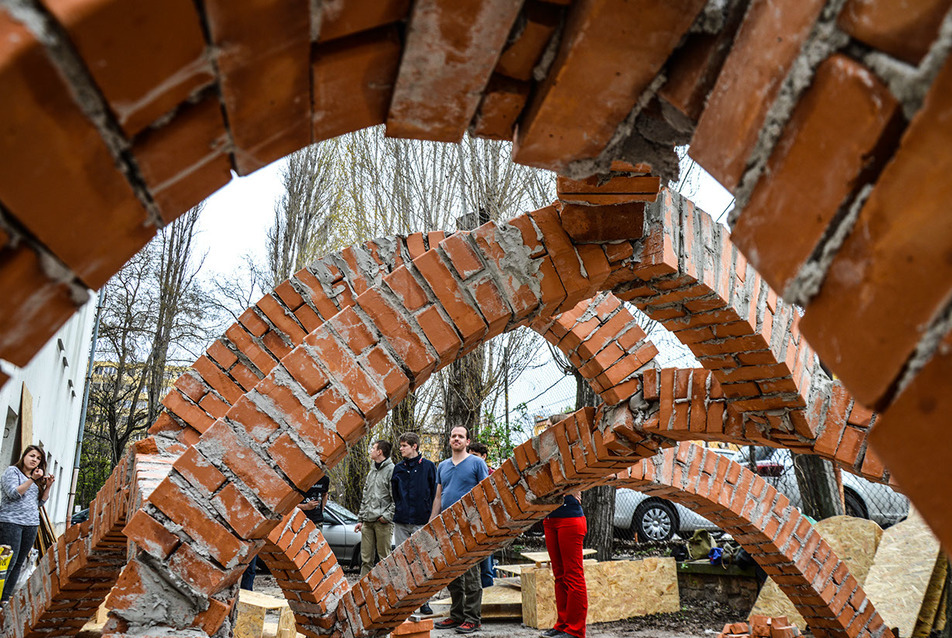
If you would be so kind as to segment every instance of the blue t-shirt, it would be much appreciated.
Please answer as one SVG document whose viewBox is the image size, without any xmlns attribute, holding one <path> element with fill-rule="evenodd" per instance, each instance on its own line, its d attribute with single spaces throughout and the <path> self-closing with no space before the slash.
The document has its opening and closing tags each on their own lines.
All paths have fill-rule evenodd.
<svg viewBox="0 0 952 638">
<path fill-rule="evenodd" d="M 488 476 L 488 468 L 485 462 L 478 456 L 471 454 L 454 466 L 452 458 L 443 460 L 439 465 L 437 471 L 437 481 L 441 488 L 441 512 L 459 500 L 482 480 Z"/>
</svg>

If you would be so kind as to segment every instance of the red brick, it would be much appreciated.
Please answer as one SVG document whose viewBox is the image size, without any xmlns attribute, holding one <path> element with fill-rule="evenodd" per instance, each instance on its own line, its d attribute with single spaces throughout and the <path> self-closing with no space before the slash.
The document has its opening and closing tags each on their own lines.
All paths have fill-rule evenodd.
<svg viewBox="0 0 952 638">
<path fill-rule="evenodd" d="M 838 17 L 838 26 L 856 39 L 916 66 L 921 60 L 938 35 L 941 23 L 952 4 L 947 0 L 922 0 L 915 2 L 903 2 L 899 0 L 888 0 L 871 3 L 858 0 L 848 0 Z"/>
<path fill-rule="evenodd" d="M 524 164 L 556 170 L 563 168 L 572 160 L 596 157 L 605 147 L 622 121 L 629 115 L 636 101 L 654 78 L 691 24 L 704 3 L 697 0 L 688 0 L 659 4 L 640 0 L 633 3 L 616 0 L 583 0 L 573 4 L 566 21 L 558 54 L 544 81 L 538 86 L 518 128 L 513 153 L 514 160 Z M 620 59 L 629 61 L 622 66 L 608 62 Z"/>
<path fill-rule="evenodd" d="M 426 294 L 423 289 L 413 276 L 409 267 L 401 267 L 396 269 L 385 278 L 386 285 L 398 295 L 404 307 L 411 311 L 415 311 L 421 308 L 429 302 Z"/>
<path fill-rule="evenodd" d="M 311 357 L 305 348 L 298 347 L 282 359 L 282 365 L 309 395 L 314 395 L 328 384 L 327 376 L 315 359 Z"/>
<path fill-rule="evenodd" d="M 201 19 L 192 3 L 187 1 L 119 3 L 105 1 L 93 2 L 77 2 L 73 0 L 52 0 L 45 5 L 65 28 L 126 134 L 130 138 L 160 117 L 170 112 L 198 89 L 215 81 L 213 71 L 206 58 L 205 41 L 201 28 Z M 175 32 L 177 37 L 171 40 L 167 34 Z"/>
<path fill-rule="evenodd" d="M 428 351 L 417 331 L 407 319 L 399 306 L 392 303 L 377 291 L 372 289 L 366 292 L 358 298 L 358 303 L 371 320 L 393 350 L 402 360 L 404 365 L 409 371 L 414 380 L 427 376 L 432 370 L 436 363 L 435 359 Z M 399 272 L 407 272 L 402 267 Z"/>
<path fill-rule="evenodd" d="M 326 2 L 320 5 L 320 33 L 317 42 L 325 42 L 403 20 L 407 16 L 410 5 L 409 0 L 369 0 L 356 2 L 352 0 L 348 1 Z"/>
<path fill-rule="evenodd" d="M 294 483 L 294 485 L 303 491 L 308 489 L 324 474 L 308 455 L 303 452 L 287 433 L 283 433 L 272 443 L 268 450 L 270 457 Z"/>
<path fill-rule="evenodd" d="M 495 140 L 508 141 L 512 139 L 516 122 L 526 103 L 530 92 L 530 86 L 528 82 L 520 82 L 495 74 L 491 78 L 485 90 L 477 112 L 474 117 L 472 128 L 472 134 L 476 137 L 486 138 Z"/>
<path fill-rule="evenodd" d="M 466 280 L 484 269 L 482 262 L 464 234 L 458 233 L 440 243 L 440 248 L 447 256 L 451 264 L 462 280 Z"/>
<path fill-rule="evenodd" d="M 160 510 L 176 524 L 181 526 L 184 532 L 200 543 L 206 545 L 212 557 L 225 566 L 244 553 L 244 547 L 239 540 L 235 538 L 231 532 L 211 518 L 206 511 L 195 504 L 193 499 L 166 478 L 152 493 L 148 501 Z M 129 535 L 130 540 L 138 542 L 140 538 Z M 142 528 L 140 533 L 147 533 L 148 529 Z"/>
<path fill-rule="evenodd" d="M 644 203 L 637 202 L 610 206 L 594 206 L 565 204 L 560 214 L 563 227 L 568 235 L 578 242 L 595 242 L 639 239 L 643 236 L 644 216 Z"/>
<path fill-rule="evenodd" d="M 615 175 L 603 182 L 600 176 L 594 176 L 579 180 L 559 176 L 557 184 L 558 199 L 565 204 L 591 205 L 595 206 L 625 204 L 637 202 L 655 201 L 661 185 L 659 177 L 647 175 Z M 614 209 L 609 208 L 604 212 L 610 212 Z M 643 205 L 639 208 L 643 211 Z"/>
<path fill-rule="evenodd" d="M 224 451 L 222 461 L 241 480 L 269 507 L 276 512 L 282 512 L 301 497 L 291 489 L 271 468 L 268 462 L 262 458 L 239 439 L 225 422 L 219 422 L 203 435 L 202 446 Z"/>
<path fill-rule="evenodd" d="M 139 539 L 137 543 L 138 547 L 152 556 L 164 561 L 169 556 L 179 543 L 179 539 L 144 511 L 139 510 L 129 520 L 123 531 L 127 536 Z"/>
<path fill-rule="evenodd" d="M 441 4 L 433 0 L 416 0 L 406 34 L 406 44 L 387 120 L 386 135 L 392 137 L 409 137 L 436 141 L 460 142 L 477 108 L 482 90 L 486 85 L 521 6 L 504 0 L 459 0 L 451 4 Z M 479 33 L 479 37 L 471 37 L 471 33 Z"/>
<path fill-rule="evenodd" d="M 237 488 L 234 483 L 229 483 L 213 498 L 213 504 L 219 504 L 219 510 L 234 530 L 242 537 L 248 539 L 259 538 L 268 533 L 278 522 L 265 518 L 257 509 L 254 504 L 245 497 Z"/>
<path fill-rule="evenodd" d="M 0 248 L 0 295 L 4 300 L 4 306 L 18 311 L 0 313 L 0 356 L 20 366 L 25 366 L 39 349 L 52 337 L 55 331 L 77 310 L 66 285 L 52 281 L 42 269 L 38 255 L 22 242 L 17 248 Z"/>
<path fill-rule="evenodd" d="M 320 141 L 356 130 L 383 123 L 386 117 L 396 77 L 401 48 L 398 32 L 395 27 L 385 27 L 316 46 L 312 71 L 313 103 L 313 141 Z"/>
<path fill-rule="evenodd" d="M 190 586 L 198 592 L 208 595 L 215 593 L 221 586 L 226 573 L 216 567 L 197 553 L 187 544 L 181 544 L 172 556 L 168 564 L 170 569 L 181 578 Z"/>
<path fill-rule="evenodd" d="M 154 235 L 154 227 L 148 226 L 145 212 L 90 120 L 81 111 L 42 47 L 25 28 L 6 14 L 0 15 L 0 28 L 5 34 L 0 49 L 0 81 L 6 97 L 0 104 L 0 116 L 7 125 L 0 136 L 0 147 L 6 157 L 16 157 L 17 161 L 9 162 L 0 173 L 0 198 L 6 208 L 90 287 L 96 290 Z M 69 216 L 62 218 L 63 202 L 69 202 Z"/>
<path fill-rule="evenodd" d="M 164 221 L 170 222 L 231 180 L 231 162 L 227 147 L 228 135 L 223 122 L 220 103 L 217 97 L 209 97 L 195 104 L 188 104 L 177 110 L 171 120 L 160 128 L 147 130 L 135 138 L 132 150 L 140 171 L 158 207 Z M 130 30 L 131 35 L 138 30 Z"/>
<path fill-rule="evenodd" d="M 830 366 L 861 404 L 877 407 L 887 395 L 918 343 L 922 331 L 947 302 L 952 274 L 952 264 L 944 258 L 952 229 L 941 202 L 952 195 L 952 185 L 940 177 L 952 166 L 952 157 L 947 152 L 952 130 L 943 124 L 952 106 L 952 60 L 941 69 L 923 105 L 904 134 L 901 145 L 861 211 L 853 229 L 835 258 L 817 297 L 808 306 L 800 328 L 825 363 Z M 843 298 L 853 299 L 853 303 L 841 304 Z M 859 277 L 855 267 L 864 264 Z"/>
<path fill-rule="evenodd" d="M 193 369 L 203 378 L 206 383 L 224 397 L 229 403 L 233 403 L 239 399 L 244 393 L 242 389 L 213 363 L 208 357 L 203 355 L 192 365 Z"/>
<path fill-rule="evenodd" d="M 897 101 L 885 86 L 870 71 L 842 55 L 834 55 L 819 66 L 811 86 L 798 103 L 757 186 L 734 228 L 733 240 L 752 260 L 757 269 L 774 289 L 783 291 L 811 255 L 848 196 L 861 185 L 865 172 L 882 164 L 887 148 L 890 153 L 898 135 L 895 124 L 900 113 Z M 811 193 L 809 214 L 805 214 L 802 204 L 803 192 Z M 817 157 L 823 157 L 823 163 L 815 161 Z"/>
<path fill-rule="evenodd" d="M 211 43 L 217 52 L 218 85 L 235 149 L 233 155 L 238 173 L 245 175 L 312 142 L 308 120 L 311 106 L 304 97 L 310 95 L 309 56 L 311 46 L 309 20 L 301 18 L 310 14 L 308 0 L 295 0 L 279 3 L 263 3 L 251 1 L 206 0 L 203 5 Z"/>
<path fill-rule="evenodd" d="M 822 0 L 753 0 L 749 8 L 716 84 L 710 95 L 690 145 L 690 155 L 729 191 L 735 189 L 746 168 L 748 159 L 782 83 L 825 4 Z"/>
<path fill-rule="evenodd" d="M 513 79 L 527 82 L 532 79 L 532 73 L 551 38 L 558 26 L 563 12 L 550 4 L 531 0 L 526 3 L 524 13 L 525 25 L 517 38 L 506 46 L 497 63 L 495 72 Z"/>
<path fill-rule="evenodd" d="M 453 276 L 435 251 L 429 251 L 416 259 L 414 263 L 433 291 L 444 309 L 453 321 L 463 341 L 463 349 L 467 348 L 483 338 L 487 330 L 487 326 L 479 314 L 473 307 L 462 287 Z"/>
<path fill-rule="evenodd" d="M 190 447 L 175 462 L 173 467 L 193 486 L 202 488 L 210 494 L 214 493 L 225 481 L 225 476 L 208 460 L 199 453 L 197 449 Z"/>
<path fill-rule="evenodd" d="M 746 8 L 746 3 L 740 3 L 730 9 L 723 28 L 717 34 L 699 33 L 691 34 L 684 44 L 672 55 L 668 63 L 667 80 L 658 93 L 659 97 L 679 111 L 690 121 L 696 123 L 702 113 L 707 97 L 714 85 L 731 45 Z"/>
</svg>

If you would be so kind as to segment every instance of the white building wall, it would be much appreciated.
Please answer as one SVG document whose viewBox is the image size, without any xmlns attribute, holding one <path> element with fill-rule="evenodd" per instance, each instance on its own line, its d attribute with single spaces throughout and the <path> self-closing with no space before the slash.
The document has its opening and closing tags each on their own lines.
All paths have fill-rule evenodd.
<svg viewBox="0 0 952 638">
<path fill-rule="evenodd" d="M 0 451 L 0 472 L 7 467 L 20 450 L 14 450 L 15 429 L 20 411 L 22 390 L 24 383 L 32 396 L 33 416 L 33 444 L 42 445 L 47 454 L 48 469 L 56 478 L 46 510 L 58 533 L 62 533 L 67 517 L 69 491 L 75 455 L 89 351 L 96 311 L 97 295 L 93 294 L 91 300 L 64 325 L 24 368 L 20 368 L 0 359 L 3 371 L 12 378 L 0 389 L 0 427 L 4 428 Z"/>
</svg>

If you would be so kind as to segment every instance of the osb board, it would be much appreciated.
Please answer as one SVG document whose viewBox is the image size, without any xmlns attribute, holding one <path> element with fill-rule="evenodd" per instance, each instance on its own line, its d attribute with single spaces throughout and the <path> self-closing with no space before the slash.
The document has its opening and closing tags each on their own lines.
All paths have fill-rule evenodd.
<svg viewBox="0 0 952 638">
<path fill-rule="evenodd" d="M 926 638 L 932 631 L 938 620 L 938 613 L 942 603 L 945 599 L 945 585 L 948 572 L 948 561 L 942 555 L 937 561 L 921 607 L 913 634 L 913 638 Z"/>
<path fill-rule="evenodd" d="M 910 514 L 906 521 L 897 524 L 886 530 L 864 587 L 867 597 L 875 606 L 887 627 L 898 628 L 899 636 L 911 636 L 935 568 L 936 562 L 940 557 L 938 541 L 919 514 L 910 507 Z"/>
<path fill-rule="evenodd" d="M 588 594 L 588 623 L 605 622 L 658 613 L 677 612 L 680 608 L 676 561 L 672 558 L 649 558 L 638 561 L 617 561 L 593 563 L 586 563 L 584 567 Z M 547 567 L 521 572 L 523 624 L 540 629 L 552 628 L 555 622 L 554 581 L 551 569 Z"/>
<path fill-rule="evenodd" d="M 874 522 L 868 520 L 846 516 L 836 516 L 817 522 L 813 528 L 828 542 L 836 555 L 849 567 L 850 571 L 860 584 L 864 583 L 883 535 L 883 530 Z M 751 615 L 765 615 L 771 617 L 786 616 L 791 624 L 805 629 L 806 624 L 802 616 L 773 580 L 768 580 L 762 589 L 751 611 Z"/>
<path fill-rule="evenodd" d="M 233 633 L 234 638 L 261 638 L 264 632 L 265 618 L 269 611 L 280 611 L 280 616 L 275 631 L 277 638 L 293 638 L 296 634 L 293 616 L 286 600 L 258 592 L 243 590 L 239 590 L 239 599 L 237 605 L 237 616 Z"/>
<path fill-rule="evenodd" d="M 551 561 L 547 551 L 540 551 L 538 552 L 521 552 L 520 555 L 524 558 L 531 561 L 536 564 L 547 563 Z M 597 553 L 597 550 L 593 549 L 583 549 L 582 552 L 583 557 Z"/>
<path fill-rule="evenodd" d="M 510 619 L 517 620 L 521 618 L 522 612 L 522 595 L 520 590 L 510 584 L 500 584 L 483 589 L 481 616 L 485 619 Z M 431 601 L 431 606 L 438 608 L 446 607 L 446 613 L 448 613 L 451 601 L 448 597 L 440 600 Z"/>
</svg>

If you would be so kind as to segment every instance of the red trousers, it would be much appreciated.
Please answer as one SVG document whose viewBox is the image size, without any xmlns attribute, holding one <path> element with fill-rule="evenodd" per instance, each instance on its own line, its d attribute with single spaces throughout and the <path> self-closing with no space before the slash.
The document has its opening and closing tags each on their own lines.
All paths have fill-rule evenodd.
<svg viewBox="0 0 952 638">
<path fill-rule="evenodd" d="M 557 614 L 555 628 L 578 638 L 585 638 L 588 602 L 587 591 L 582 559 L 583 540 L 587 531 L 586 517 L 575 517 L 571 518 L 544 518 L 545 541 L 553 572 Z"/>
</svg>

